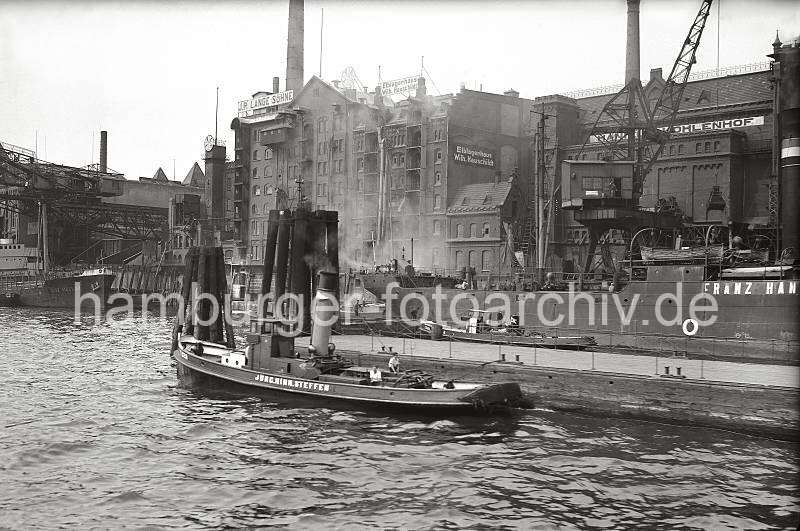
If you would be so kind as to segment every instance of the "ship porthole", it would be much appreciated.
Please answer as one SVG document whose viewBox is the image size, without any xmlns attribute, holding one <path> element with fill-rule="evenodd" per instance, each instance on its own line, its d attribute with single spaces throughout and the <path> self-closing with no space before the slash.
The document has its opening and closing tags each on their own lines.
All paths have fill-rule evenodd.
<svg viewBox="0 0 800 531">
<path fill-rule="evenodd" d="M 689 336 L 695 336 L 699 329 L 699 324 L 697 320 L 693 319 L 688 319 L 683 322 L 682 329 L 684 335 Z"/>
</svg>

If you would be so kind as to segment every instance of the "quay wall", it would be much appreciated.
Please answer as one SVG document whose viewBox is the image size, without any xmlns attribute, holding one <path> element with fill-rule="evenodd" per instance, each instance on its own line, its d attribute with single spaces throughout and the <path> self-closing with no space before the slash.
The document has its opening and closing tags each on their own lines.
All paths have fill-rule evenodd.
<svg viewBox="0 0 800 531">
<path fill-rule="evenodd" d="M 499 362 L 484 362 L 404 356 L 403 369 L 417 369 L 447 378 L 484 382 L 517 382 L 535 407 L 585 414 L 631 418 L 657 422 L 724 429 L 790 440 L 800 440 L 800 396 L 796 388 L 707 381 L 531 366 L 517 363 Z M 372 365 L 385 366 L 387 355 L 341 351 L 359 365 Z"/>
</svg>

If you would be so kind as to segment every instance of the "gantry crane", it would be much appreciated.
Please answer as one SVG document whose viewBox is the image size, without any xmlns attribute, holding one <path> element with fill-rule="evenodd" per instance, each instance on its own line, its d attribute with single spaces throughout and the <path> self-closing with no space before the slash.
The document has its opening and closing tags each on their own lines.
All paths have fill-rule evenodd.
<svg viewBox="0 0 800 531">
<path fill-rule="evenodd" d="M 16 212 L 32 220 L 40 220 L 39 225 L 45 227 L 51 239 L 57 235 L 56 241 L 63 247 L 63 256 L 57 257 L 56 263 L 69 261 L 71 253 L 82 251 L 88 244 L 88 233 L 98 233 L 118 238 L 145 240 L 161 240 L 166 232 L 168 209 L 156 207 L 148 207 L 103 203 L 102 198 L 118 196 L 123 193 L 124 178 L 121 174 L 100 171 L 97 167 L 80 168 L 47 162 L 37 158 L 33 152 L 0 142 L 0 201 L 4 202 L 4 209 Z M 73 241 L 76 234 L 82 234 L 82 241 Z M 73 234 L 72 238 L 66 235 L 69 230 Z"/>
</svg>

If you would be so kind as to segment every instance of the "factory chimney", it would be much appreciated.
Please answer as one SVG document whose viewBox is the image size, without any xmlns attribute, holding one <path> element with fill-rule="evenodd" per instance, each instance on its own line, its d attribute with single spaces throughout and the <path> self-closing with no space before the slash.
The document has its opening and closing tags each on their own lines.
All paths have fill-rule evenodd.
<svg viewBox="0 0 800 531">
<path fill-rule="evenodd" d="M 640 80 L 640 49 L 639 26 L 639 8 L 640 0 L 627 0 L 627 32 L 625 84 L 627 85 L 631 79 Z"/>
<path fill-rule="evenodd" d="M 279 77 L 275 76 L 273 78 L 273 82 L 272 91 L 275 95 L 276 93 L 280 92 L 279 85 Z"/>
<path fill-rule="evenodd" d="M 107 131 L 103 130 L 100 133 L 100 171 L 104 173 L 107 172 L 108 167 L 107 164 Z"/>
<path fill-rule="evenodd" d="M 783 45 L 776 36 L 773 54 L 769 55 L 774 61 L 772 69 L 776 90 L 774 101 L 774 111 L 778 124 L 780 147 L 775 146 L 773 156 L 780 157 L 778 168 L 779 208 L 782 248 L 787 249 L 791 248 L 794 252 L 791 258 L 798 259 L 798 249 L 800 249 L 800 214 L 797 208 L 797 198 L 800 194 L 800 80 L 800 45 L 787 44 Z"/>
<path fill-rule="evenodd" d="M 289 0 L 288 34 L 287 57 L 286 84 L 286 90 L 295 90 L 299 91 L 302 88 L 304 79 L 304 0 Z"/>
</svg>

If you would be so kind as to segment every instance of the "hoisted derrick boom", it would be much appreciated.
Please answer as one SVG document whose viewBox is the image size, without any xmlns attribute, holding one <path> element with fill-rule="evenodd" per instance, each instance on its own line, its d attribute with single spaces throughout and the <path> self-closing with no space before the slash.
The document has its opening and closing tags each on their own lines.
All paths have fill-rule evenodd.
<svg viewBox="0 0 800 531">
<path fill-rule="evenodd" d="M 626 85 L 608 101 L 600 113 L 582 147 L 581 153 L 589 141 L 594 138 L 603 146 L 606 152 L 606 160 L 633 160 L 637 162 L 634 173 L 633 192 L 635 201 L 640 196 L 646 176 L 659 157 L 671 134 L 671 129 L 678 112 L 699 44 L 713 0 L 704 0 L 698 12 L 668 77 L 656 101 L 651 107 L 640 81 L 636 79 L 627 80 Z M 632 144 L 635 151 L 629 150 Z"/>
<path fill-rule="evenodd" d="M 635 47 L 634 64 L 626 64 L 626 85 L 604 105 L 586 138 L 575 161 L 565 161 L 562 182 L 566 198 L 561 207 L 575 210 L 575 219 L 589 229 L 589 255 L 583 271 L 589 273 L 598 242 L 606 240 L 601 236 L 608 230 L 621 229 L 629 236 L 643 226 L 664 227 L 678 227 L 682 220 L 681 212 L 656 208 L 654 212 L 638 208 L 646 176 L 660 156 L 671 135 L 671 130 L 679 109 L 683 95 L 713 0 L 704 0 L 692 24 L 666 82 L 653 103 L 648 98 L 639 79 L 638 48 L 638 0 L 629 0 L 629 61 L 631 41 Z M 595 161 L 577 160 L 590 141 L 599 144 L 602 155 Z M 595 182 L 588 191 L 582 182 Z M 631 15 L 635 15 L 633 33 L 631 29 Z"/>
</svg>

